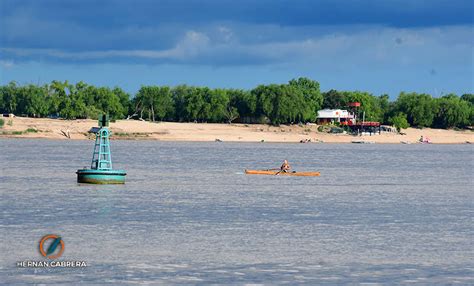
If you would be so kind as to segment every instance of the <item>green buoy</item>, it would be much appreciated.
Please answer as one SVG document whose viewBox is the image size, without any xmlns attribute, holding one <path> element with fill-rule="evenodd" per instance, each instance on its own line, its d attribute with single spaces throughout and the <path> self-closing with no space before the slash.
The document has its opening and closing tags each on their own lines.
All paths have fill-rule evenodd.
<svg viewBox="0 0 474 286">
<path fill-rule="evenodd" d="M 88 132 L 93 133 L 96 135 L 94 150 L 91 163 L 91 169 L 84 168 L 76 171 L 78 183 L 103 184 L 124 184 L 126 172 L 123 170 L 113 170 L 111 157 L 109 135 L 110 137 L 110 132 L 108 128 L 109 124 L 109 120 L 108 115 L 102 115 L 99 119 L 99 127 L 94 127 Z"/>
</svg>

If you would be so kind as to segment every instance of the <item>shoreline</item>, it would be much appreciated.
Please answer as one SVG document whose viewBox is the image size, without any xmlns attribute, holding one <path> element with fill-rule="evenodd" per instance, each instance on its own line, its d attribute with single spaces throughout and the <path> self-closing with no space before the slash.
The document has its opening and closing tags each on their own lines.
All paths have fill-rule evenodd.
<svg viewBox="0 0 474 286">
<path fill-rule="evenodd" d="M 300 141 L 310 140 L 309 144 L 324 143 L 354 143 L 351 141 L 363 141 L 361 143 L 392 144 L 417 144 L 420 136 L 428 137 L 433 144 L 459 144 L 474 143 L 474 131 L 468 130 L 457 131 L 453 130 L 423 128 L 425 129 L 410 128 L 402 130 L 405 135 L 393 133 L 385 133 L 369 136 L 370 135 L 357 136 L 342 134 L 330 134 L 317 131 L 318 126 L 314 124 L 308 125 L 288 125 L 274 126 L 259 124 L 196 123 L 153 122 L 130 120 L 118 120 L 109 124 L 112 135 L 111 140 L 150 140 L 170 142 L 232 142 L 237 143 L 241 142 L 252 143 L 262 142 L 273 143 L 301 143 Z M 97 121 L 89 119 L 79 120 L 72 120 L 37 118 L 13 117 L 15 118 L 4 118 L 5 124 L 0 130 L 0 138 L 11 138 L 71 140 L 90 140 L 93 136 L 87 132 L 90 128 L 97 125 Z"/>
</svg>

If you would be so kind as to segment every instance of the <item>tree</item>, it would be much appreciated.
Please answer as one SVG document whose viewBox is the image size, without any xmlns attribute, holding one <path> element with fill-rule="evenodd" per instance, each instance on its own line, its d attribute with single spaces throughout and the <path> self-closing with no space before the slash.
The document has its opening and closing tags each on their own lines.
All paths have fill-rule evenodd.
<svg viewBox="0 0 474 286">
<path fill-rule="evenodd" d="M 48 108 L 44 99 L 44 93 L 46 92 L 43 87 L 30 84 L 26 86 L 19 86 L 15 88 L 14 95 L 17 103 L 15 113 L 22 115 L 30 116 L 35 117 L 39 117 L 43 116 L 47 114 Z"/>
<path fill-rule="evenodd" d="M 137 98 L 140 102 L 140 110 L 141 118 L 143 117 L 144 111 L 150 121 L 154 121 L 155 120 L 154 109 L 154 93 L 156 92 L 154 87 L 150 86 L 142 86 L 138 92 L 137 97 L 136 95 Z"/>
<path fill-rule="evenodd" d="M 60 107 L 62 99 L 60 98 L 62 97 L 61 93 L 64 88 L 60 85 L 62 85 L 60 82 L 54 81 L 52 83 L 48 85 L 47 89 L 48 89 L 46 97 L 46 101 L 49 108 L 48 112 L 50 116 L 51 115 L 59 116 L 60 114 Z"/>
<path fill-rule="evenodd" d="M 469 106 L 469 124 L 467 125 L 474 126 L 474 94 L 464 94 L 461 96 L 461 100 L 468 102 Z"/>
<path fill-rule="evenodd" d="M 136 99 L 138 102 L 138 107 L 142 118 L 144 113 L 148 116 L 149 120 L 154 121 L 158 118 L 161 120 L 166 119 L 173 119 L 174 105 L 170 88 L 166 86 L 162 87 L 154 86 L 142 86 L 137 94 Z"/>
<path fill-rule="evenodd" d="M 459 127 L 464 127 L 470 124 L 471 110 L 468 101 L 462 100 L 454 94 L 450 94 L 437 99 L 437 112 L 434 121 L 436 127 L 446 128 Z"/>
<path fill-rule="evenodd" d="M 379 120 L 383 123 L 388 123 L 389 116 L 391 108 L 391 103 L 390 105 L 389 96 L 386 94 L 384 94 L 376 98 L 376 104 L 378 105 L 378 109 L 380 112 L 379 116 Z"/>
<path fill-rule="evenodd" d="M 427 94 L 407 93 L 401 92 L 395 103 L 396 107 L 395 108 L 396 112 L 402 112 L 407 115 L 407 119 L 410 125 L 422 127 L 429 127 L 432 125 L 436 111 L 436 106 L 434 101 L 431 96 Z"/>
<path fill-rule="evenodd" d="M 62 117 L 68 119 L 73 119 L 75 115 L 75 111 L 71 108 L 71 98 L 69 97 L 71 86 L 67 81 L 62 82 L 58 81 L 53 81 L 50 86 L 52 94 L 52 96 L 54 99 L 53 103 L 58 105 L 53 107 L 57 110 L 53 110 Z"/>
<path fill-rule="evenodd" d="M 224 111 L 224 115 L 227 120 L 227 121 L 230 125 L 235 119 L 239 118 L 239 114 L 238 109 L 230 105 L 228 105 L 226 110 Z"/>
<path fill-rule="evenodd" d="M 272 124 L 277 125 L 282 123 L 281 116 L 282 99 L 283 97 L 282 86 L 274 84 L 265 86 L 261 85 L 251 91 L 257 98 L 257 112 L 262 114 L 266 116 L 270 120 Z"/>
<path fill-rule="evenodd" d="M 209 113 L 207 117 L 211 122 L 222 122 L 229 119 L 228 115 L 228 108 L 230 105 L 230 100 L 226 90 L 222 89 L 217 89 L 213 90 L 206 90 L 205 98 L 207 105 L 209 108 Z"/>
<path fill-rule="evenodd" d="M 203 90 L 200 88 L 194 88 L 189 88 L 189 93 L 186 94 L 185 108 L 186 114 L 187 119 L 193 121 L 200 121 L 205 118 L 208 108 L 204 99 L 203 94 Z"/>
<path fill-rule="evenodd" d="M 332 89 L 330 91 L 322 93 L 323 99 L 323 105 L 322 107 L 326 109 L 338 109 L 345 108 L 347 105 L 347 100 L 343 92 L 340 92 L 336 90 Z"/>
<path fill-rule="evenodd" d="M 474 104 L 474 94 L 463 94 L 460 99 L 468 102 L 472 104 Z"/>
<path fill-rule="evenodd" d="M 289 84 L 278 85 L 274 84 L 268 85 L 261 85 L 252 90 L 251 94 L 257 98 L 257 104 L 256 113 L 265 115 L 269 119 L 272 124 L 277 125 L 284 123 L 288 123 L 306 121 L 314 121 L 316 118 L 316 112 L 321 107 L 323 100 L 322 96 L 319 91 L 319 83 L 303 78 L 290 81 Z"/>
<path fill-rule="evenodd" d="M 94 90 L 94 97 L 95 105 L 96 109 L 101 110 L 105 113 L 109 114 L 111 119 L 118 119 L 124 117 L 124 109 L 120 102 L 119 97 L 113 93 L 111 89 L 107 87 L 99 87 Z"/>
<path fill-rule="evenodd" d="M 16 82 L 12 81 L 8 84 L 9 85 L 4 86 L 0 89 L 1 95 L 2 93 L 3 105 L 3 111 L 7 112 L 8 113 L 14 113 L 16 112 L 17 104 L 17 96 L 16 94 L 17 90 L 17 86 Z"/>
<path fill-rule="evenodd" d="M 256 111 L 257 103 L 257 99 L 255 95 L 247 91 L 238 89 L 231 89 L 226 91 L 229 97 L 230 105 L 231 106 L 237 109 L 240 118 L 247 117 L 257 116 Z"/>
<path fill-rule="evenodd" d="M 169 87 L 146 86 L 142 86 L 139 91 L 136 97 L 141 102 L 140 107 L 141 108 L 140 113 L 142 118 L 144 111 L 150 121 L 155 121 L 156 117 L 162 119 L 169 115 L 172 111 L 172 102 L 171 95 Z"/>
<path fill-rule="evenodd" d="M 388 122 L 396 127 L 397 131 L 399 132 L 402 130 L 400 129 L 405 129 L 409 127 L 406 114 L 400 112 L 395 116 L 388 119 Z"/>
<path fill-rule="evenodd" d="M 174 114 L 174 104 L 172 98 L 171 90 L 169 87 L 165 86 L 163 87 L 159 87 L 156 91 L 154 103 L 154 110 L 157 117 L 161 120 L 168 119 L 172 119 Z"/>
<path fill-rule="evenodd" d="M 289 82 L 289 87 L 294 89 L 287 90 L 295 95 L 293 96 L 297 101 L 295 106 L 296 110 L 293 110 L 293 113 L 296 112 L 298 119 L 304 121 L 309 121 L 313 122 L 316 120 L 317 112 L 323 105 L 324 98 L 320 91 L 320 87 L 319 83 L 310 79 L 302 77 L 303 78 L 294 79 Z M 302 94 L 302 98 L 300 97 Z"/>
<path fill-rule="evenodd" d="M 180 121 L 188 120 L 187 119 L 186 104 L 188 95 L 190 91 L 189 87 L 185 85 L 179 85 L 171 89 L 172 98 L 174 103 L 174 112 L 175 120 Z"/>
<path fill-rule="evenodd" d="M 133 112 L 130 97 L 130 95 L 120 88 L 118 87 L 113 87 L 115 88 L 111 91 L 119 98 L 119 101 L 122 107 L 122 114 L 125 116 Z"/>
</svg>

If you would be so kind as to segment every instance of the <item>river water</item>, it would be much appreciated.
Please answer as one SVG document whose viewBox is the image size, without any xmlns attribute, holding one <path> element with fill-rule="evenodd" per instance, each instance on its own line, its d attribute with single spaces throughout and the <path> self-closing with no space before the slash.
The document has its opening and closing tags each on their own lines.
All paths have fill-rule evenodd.
<svg viewBox="0 0 474 286">
<path fill-rule="evenodd" d="M 173 284 L 246 283 L 286 284 L 407 283 L 436 284 L 456 283 L 474 284 L 474 203 L 473 186 L 474 148 L 470 145 L 294 144 L 244 143 L 189 143 L 145 141 L 112 141 L 114 167 L 127 170 L 126 184 L 114 186 L 77 185 L 75 171 L 89 164 L 93 145 L 92 141 L 0 139 L 0 238 L 0 280 L 4 283 L 118 284 L 153 283 Z M 42 236 L 51 233 L 60 235 L 65 243 L 65 252 L 59 260 L 87 261 L 87 268 L 18 268 L 18 261 L 43 261 L 37 247 Z M 250 176 L 243 173 L 244 168 L 261 169 L 279 166 L 284 159 L 288 159 L 296 171 L 321 171 L 321 177 Z"/>
</svg>

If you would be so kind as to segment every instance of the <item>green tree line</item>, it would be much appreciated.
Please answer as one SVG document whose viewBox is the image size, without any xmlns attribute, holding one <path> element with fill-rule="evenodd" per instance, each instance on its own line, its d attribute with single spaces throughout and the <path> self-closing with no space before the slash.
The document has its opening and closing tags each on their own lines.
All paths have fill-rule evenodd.
<svg viewBox="0 0 474 286">
<path fill-rule="evenodd" d="M 172 87 L 166 86 L 143 86 L 133 97 L 120 88 L 98 87 L 81 82 L 72 84 L 67 81 L 53 81 L 49 84 L 39 85 L 18 85 L 15 81 L 0 87 L 0 112 L 33 117 L 57 117 L 68 119 L 96 118 L 101 113 L 107 113 L 114 119 L 121 119 L 133 116 L 153 121 L 197 122 L 237 122 L 281 124 L 315 122 L 318 110 L 325 108 L 334 108 L 347 109 L 348 102 L 361 102 L 358 114 L 364 114 L 366 121 L 379 121 L 385 124 L 394 124 L 403 128 L 407 126 L 445 128 L 473 126 L 474 122 L 474 94 L 465 94 L 461 96 L 450 94 L 435 98 L 428 94 L 401 92 L 395 101 L 390 101 L 388 95 L 375 96 L 367 92 L 330 90 L 322 93 L 318 82 L 307 78 L 298 78 L 290 81 L 286 84 L 278 84 L 260 85 L 251 90 L 237 89 L 225 89 L 180 85 Z"/>
</svg>

